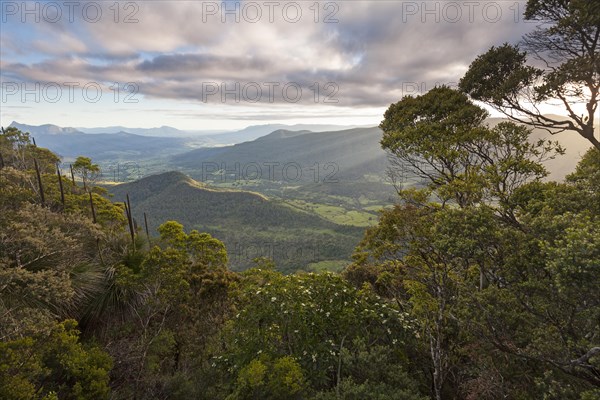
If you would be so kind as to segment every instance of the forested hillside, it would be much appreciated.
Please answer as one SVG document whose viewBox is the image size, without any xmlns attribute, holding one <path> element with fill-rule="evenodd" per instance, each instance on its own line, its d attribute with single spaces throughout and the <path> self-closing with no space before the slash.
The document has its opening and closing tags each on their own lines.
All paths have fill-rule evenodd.
<svg viewBox="0 0 600 400">
<path fill-rule="evenodd" d="M 81 149 L 89 149 L 86 155 L 98 161 L 136 161 L 188 151 L 190 139 L 176 137 L 155 137 L 143 136 L 124 132 L 91 134 L 87 134 L 72 128 L 61 128 L 57 126 L 50 125 L 34 127 L 13 122 L 12 126 L 24 132 L 29 132 L 35 140 L 38 145 L 48 148 L 63 158 L 74 159 L 81 154 Z"/>
<path fill-rule="evenodd" d="M 124 201 L 129 193 L 134 217 L 141 227 L 146 212 L 150 234 L 154 236 L 159 225 L 169 220 L 177 220 L 190 229 L 207 232 L 225 243 L 228 251 L 231 268 L 237 270 L 248 268 L 255 257 L 267 257 L 273 259 L 281 270 L 289 272 L 309 268 L 310 264 L 326 261 L 349 262 L 353 249 L 359 241 L 364 229 L 352 226 L 344 226 L 327 221 L 313 213 L 301 210 L 282 201 L 268 199 L 260 194 L 232 189 L 212 188 L 197 182 L 177 171 L 144 178 L 135 182 L 108 187 L 114 201 Z"/>
<path fill-rule="evenodd" d="M 313 162 L 337 164 L 343 184 L 307 180 L 292 184 L 270 179 L 266 188 L 281 190 L 279 198 L 195 180 L 175 170 L 118 186 L 100 180 L 101 168 L 83 147 L 69 168 L 61 168 L 61 157 L 13 126 L 0 134 L 0 400 L 600 400 L 600 140 L 596 126 L 600 92 L 600 2 L 587 0 L 527 0 L 523 18 L 539 24 L 516 45 L 493 46 L 471 61 L 457 87 L 440 84 L 423 93 L 401 96 L 389 105 L 378 128 L 320 133 L 278 131 L 262 139 L 226 148 L 194 151 L 171 161 L 196 170 L 202 163 L 294 162 L 309 173 Z M 321 46 L 314 53 L 333 62 L 317 69 L 310 51 L 297 52 L 308 41 L 298 40 L 291 59 L 277 40 L 286 26 L 270 23 L 276 34 L 249 38 L 253 56 L 219 58 L 208 42 L 192 46 L 208 35 L 225 54 L 223 28 L 203 32 L 204 24 L 194 24 L 194 40 L 160 40 L 160 51 L 152 52 L 153 33 L 182 25 L 189 39 L 189 21 L 198 21 L 189 7 L 178 16 L 163 8 L 145 31 L 141 17 L 131 34 L 141 30 L 147 41 L 132 48 L 144 55 L 130 57 L 126 47 L 99 55 L 85 47 L 87 30 L 80 26 L 77 57 L 43 60 L 42 53 L 15 58 L 1 65 L 11 76 L 46 68 L 52 76 L 58 64 L 90 73 L 103 70 L 144 73 L 159 91 L 174 97 L 181 82 L 187 96 L 174 98 L 191 103 L 189 72 L 204 78 L 213 72 L 256 74 L 273 64 L 287 76 L 337 75 L 362 88 L 367 77 L 376 93 L 355 89 L 351 105 L 399 92 L 385 89 L 399 83 L 401 66 L 423 71 L 416 57 L 409 63 L 385 64 L 398 47 L 397 33 L 409 34 L 405 22 L 394 28 L 398 14 L 375 14 L 371 24 L 311 31 L 310 39 L 327 32 L 326 49 L 342 43 L 342 50 L 323 57 Z M 237 258 L 257 242 L 272 246 L 275 239 L 292 253 L 289 262 L 273 253 L 242 262 Z M 436 54 L 449 70 L 460 70 L 463 60 L 447 61 L 459 48 L 443 53 L 447 30 L 436 20 Z M 257 50 L 255 38 L 271 38 L 287 70 L 263 48 Z M 252 104 L 254 111 L 238 118 L 283 112 L 283 106 Z M 376 175 L 385 160 L 395 191 L 390 195 Z M 390 7 L 389 2 L 367 2 L 353 21 L 371 17 L 374 4 Z M 231 24 L 236 49 L 250 33 Z M 576 165 L 569 174 L 552 175 L 549 166 Z M 565 117 L 541 112 L 553 102 L 564 110 Z M 361 239 L 347 262 L 338 259 L 360 235 Z M 310 257 L 314 241 L 319 262 L 297 270 Z M 540 130 L 576 139 L 558 142 L 555 136 L 539 136 Z M 376 38 L 367 45 L 351 40 L 365 35 Z M 11 28 L 35 39 L 35 33 L 13 24 Z M 99 35 L 121 34 L 116 23 Z M 489 107 L 507 118 L 491 121 Z M 188 117 L 191 111 L 181 102 L 177 111 Z M 203 103 L 202 114 L 210 114 L 217 109 Z M 426 46 L 417 30 L 419 52 Z M 422 73 L 431 76 L 441 73 L 433 68 Z M 307 111 L 299 101 L 291 108 Z M 54 27 L 44 24 L 44 35 Z"/>
<path fill-rule="evenodd" d="M 221 169 L 227 169 L 229 174 L 237 174 L 236 180 L 251 179 L 256 176 L 254 164 L 258 164 L 261 169 L 261 179 L 268 181 L 285 181 L 291 184 L 318 182 L 326 183 L 362 179 L 365 175 L 384 176 L 387 163 L 386 153 L 379 147 L 380 129 L 373 127 L 339 131 L 319 132 L 300 131 L 296 132 L 280 130 L 252 141 L 221 148 L 199 148 L 172 158 L 173 165 L 183 168 L 194 178 L 201 180 L 211 179 L 217 181 L 226 179 L 215 173 Z M 270 174 L 266 163 L 274 163 Z"/>
<path fill-rule="evenodd" d="M 452 89 L 439 88 L 424 96 L 392 104 L 383 123 L 383 146 L 408 163 L 416 156 L 455 167 L 447 170 L 421 169 L 431 184 L 426 188 L 400 191 L 401 202 L 382 213 L 378 226 L 368 229 L 350 264 L 341 275 L 305 273 L 282 276 L 268 259 L 256 259 L 257 266 L 239 274 L 228 270 L 228 251 L 221 241 L 173 221 L 162 224 L 150 244 L 142 226 L 135 227 L 125 203 L 108 201 L 90 179 L 95 165 L 84 158 L 75 169 L 75 181 L 56 171 L 57 156 L 32 144 L 27 135 L 11 127 L 1 136 L 2 172 L 0 323 L 0 396 L 7 399 L 105 398 L 242 399 L 323 399 L 517 398 L 596 399 L 600 393 L 598 375 L 600 224 L 600 152 L 591 149 L 564 183 L 544 182 L 544 160 L 560 156 L 562 149 L 553 142 L 528 143 L 528 129 L 508 122 L 490 128 L 483 124 L 486 112 Z M 236 204 L 240 213 L 258 210 L 246 220 L 258 234 L 272 224 L 293 227 L 300 215 L 253 193 L 208 188 L 176 172 L 128 185 L 135 214 L 156 201 L 154 209 L 176 207 L 187 190 L 197 198 L 202 219 L 215 222 L 229 217 L 206 207 L 213 195 L 223 204 Z M 427 136 L 412 136 L 411 109 L 427 114 L 429 105 L 442 104 L 443 113 L 425 119 L 416 127 Z M 452 171 L 465 171 L 463 161 L 470 164 L 468 175 Z M 406 109 L 403 102 L 419 102 Z"/>
</svg>

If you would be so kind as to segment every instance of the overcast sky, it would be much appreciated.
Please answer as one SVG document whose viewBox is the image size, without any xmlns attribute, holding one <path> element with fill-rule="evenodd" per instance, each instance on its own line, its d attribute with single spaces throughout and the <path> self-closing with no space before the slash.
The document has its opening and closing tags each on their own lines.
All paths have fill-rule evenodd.
<svg viewBox="0 0 600 400">
<path fill-rule="evenodd" d="M 233 129 L 255 124 L 276 123 L 378 124 L 386 107 L 406 94 L 429 90 L 437 84 L 455 85 L 473 59 L 493 45 L 517 41 L 534 26 L 521 20 L 525 1 L 296 1 L 230 1 L 226 2 L 178 1 L 16 2 L 1 0 L 0 30 L 1 124 L 7 125 L 14 120 L 33 125 L 49 123 L 65 126 L 88 127 L 119 125 L 134 127 L 152 127 L 166 125 L 192 130 Z"/>
</svg>

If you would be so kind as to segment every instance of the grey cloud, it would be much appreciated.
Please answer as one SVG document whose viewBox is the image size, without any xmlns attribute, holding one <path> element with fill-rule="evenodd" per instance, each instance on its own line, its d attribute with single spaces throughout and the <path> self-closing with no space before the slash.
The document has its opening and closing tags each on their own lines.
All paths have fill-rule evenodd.
<svg viewBox="0 0 600 400">
<path fill-rule="evenodd" d="M 201 72 L 207 70 L 232 70 L 236 71 L 263 70 L 269 67 L 269 60 L 239 56 L 238 57 L 228 56 L 221 57 L 208 54 L 177 54 L 175 55 L 161 55 L 149 60 L 144 61 L 136 67 L 139 71 L 146 73 L 185 73 L 192 74 Z"/>
<path fill-rule="evenodd" d="M 257 25 L 245 24 L 234 25 L 202 24 L 198 19 L 199 7 L 192 7 L 186 2 L 141 4 L 140 23 L 129 26 L 109 24 L 90 24 L 86 35 L 80 37 L 86 44 L 85 51 L 68 55 L 49 54 L 49 60 L 31 64 L 8 62 L 3 65 L 3 75 L 31 81 L 64 81 L 137 82 L 142 94 L 155 98 L 202 101 L 202 82 L 233 83 L 297 82 L 302 88 L 303 96 L 299 104 L 314 104 L 311 88 L 315 81 L 322 85 L 332 81 L 339 86 L 337 107 L 381 107 L 398 100 L 409 84 L 430 88 L 436 83 L 450 83 L 458 80 L 472 59 L 492 45 L 504 42 L 516 42 L 532 25 L 516 24 L 509 14 L 495 25 L 481 18 L 471 23 L 465 20 L 453 23 L 447 21 L 422 23 L 418 16 L 403 17 L 403 2 L 340 2 L 339 24 L 316 24 L 311 21 L 301 24 L 278 23 Z M 286 100 L 277 92 L 274 103 L 287 104 Z"/>
</svg>

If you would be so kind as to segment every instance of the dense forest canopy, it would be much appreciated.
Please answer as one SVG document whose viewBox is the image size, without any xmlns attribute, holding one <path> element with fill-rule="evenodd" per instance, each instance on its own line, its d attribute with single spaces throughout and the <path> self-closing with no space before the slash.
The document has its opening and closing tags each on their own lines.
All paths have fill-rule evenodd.
<svg viewBox="0 0 600 400">
<path fill-rule="evenodd" d="M 525 66 L 526 54 L 506 44 L 475 60 L 458 90 L 441 85 L 420 96 L 406 96 L 388 107 L 380 126 L 384 134 L 380 143 L 391 159 L 391 175 L 410 172 L 426 183 L 419 187 L 397 186 L 397 202 L 380 211 L 378 224 L 367 229 L 348 266 L 341 272 L 283 274 L 270 259 L 256 258 L 252 267 L 239 273 L 230 269 L 230 254 L 222 241 L 176 221 L 163 221 L 154 236 L 134 221 L 130 197 L 116 203 L 95 182 L 99 167 L 83 154 L 67 172 L 59 169 L 59 156 L 34 144 L 28 133 L 10 127 L 0 134 L 0 398 L 12 400 L 105 399 L 347 400 L 504 399 L 593 400 L 600 398 L 600 152 L 596 145 L 593 118 L 572 118 L 569 126 L 593 144 L 564 182 L 549 181 L 544 163 L 565 153 L 553 140 L 530 140 L 531 129 L 517 121 L 487 125 L 488 112 L 474 101 L 483 100 L 503 109 L 518 110 L 518 93 L 528 88 L 540 101 L 553 96 L 564 98 L 575 85 L 586 85 L 592 92 L 587 109 L 596 112 L 598 21 L 593 2 L 529 0 L 525 17 L 556 25 L 526 37 L 527 49 L 540 56 L 550 53 L 564 57 L 543 72 Z M 558 130 L 565 126 L 531 114 L 529 124 Z M 533 77 L 542 79 L 541 86 L 534 86 Z"/>
<path fill-rule="evenodd" d="M 380 224 L 368 230 L 352 262 L 341 275 L 304 273 L 283 276 L 268 259 L 256 259 L 256 267 L 241 273 L 229 272 L 226 246 L 206 233 L 186 230 L 174 220 L 161 225 L 154 240 L 132 226 L 127 203 L 113 203 L 83 175 L 95 170 L 92 160 L 81 158 L 78 178 L 64 176 L 53 153 L 32 144 L 27 134 L 11 128 L 0 137 L 2 206 L 0 243 L 1 393 L 3 398 L 228 398 L 232 399 L 349 398 L 419 399 L 524 397 L 528 398 L 592 399 L 599 395 L 600 231 L 600 152 L 591 148 L 564 183 L 543 181 L 545 158 L 560 156 L 561 148 L 553 141 L 528 142 L 528 129 L 508 122 L 492 127 L 484 126 L 485 112 L 461 93 L 441 86 L 420 97 L 407 97 L 389 108 L 382 123 L 384 145 L 399 164 L 421 173 L 430 184 L 422 189 L 399 189 L 400 203 L 380 213 Z"/>
</svg>

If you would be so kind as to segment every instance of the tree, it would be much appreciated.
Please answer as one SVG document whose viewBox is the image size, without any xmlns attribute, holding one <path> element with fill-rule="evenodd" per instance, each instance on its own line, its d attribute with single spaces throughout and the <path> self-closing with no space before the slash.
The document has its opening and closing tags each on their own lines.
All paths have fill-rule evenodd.
<svg viewBox="0 0 600 400">
<path fill-rule="evenodd" d="M 8 127 L 0 136 L 0 154 L 2 154 L 4 163 L 19 169 L 26 169 L 27 152 L 32 146 L 29 133 L 24 133 L 13 127 Z"/>
<path fill-rule="evenodd" d="M 88 301 L 98 294 L 104 283 L 104 273 L 98 259 L 97 242 L 104 238 L 104 234 L 88 219 L 76 214 L 65 215 L 31 204 L 24 204 L 18 212 L 4 212 L 0 214 L 0 226 L 2 230 L 0 234 L 0 270 L 0 339 L 15 338 L 43 330 L 57 317 L 80 317 Z"/>
<path fill-rule="evenodd" d="M 343 349 L 343 355 L 345 375 L 334 390 L 318 392 L 312 400 L 336 400 L 340 399 L 349 400 L 424 400 L 429 397 L 421 395 L 414 371 L 408 372 L 406 367 L 402 363 L 398 363 L 388 346 L 372 346 L 363 341 L 356 341 L 351 349 Z"/>
<path fill-rule="evenodd" d="M 16 340 L 0 342 L 0 398 L 7 400 L 53 400 L 64 399 L 85 400 L 108 399 L 110 393 L 109 384 L 109 373 L 112 366 L 112 360 L 107 354 L 98 348 L 85 346 L 79 341 L 79 333 L 76 322 L 72 320 L 67 320 L 61 323 L 57 323 L 47 332 Z"/>
<path fill-rule="evenodd" d="M 384 133 L 382 143 L 396 162 L 395 174 L 409 172 L 426 181 L 426 189 L 400 188 L 399 193 L 404 203 L 383 212 L 379 224 L 368 231 L 355 256 L 355 262 L 345 273 L 356 285 L 368 281 L 383 294 L 397 299 L 422 328 L 422 345 L 430 353 L 433 395 L 438 400 L 460 392 L 464 398 L 500 398 L 508 395 L 536 398 L 555 393 L 564 400 L 593 394 L 597 371 L 596 350 L 598 298 L 593 292 L 600 282 L 597 272 L 598 252 L 596 200 L 598 186 L 590 180 L 596 175 L 596 149 L 592 150 L 566 184 L 545 183 L 540 179 L 547 175 L 542 161 L 563 151 L 554 142 L 529 143 L 529 129 L 512 123 L 501 123 L 493 127 L 483 124 L 487 113 L 457 91 L 442 87 L 418 97 L 406 97 L 388 109 L 381 127 Z M 481 376 L 505 382 L 502 386 L 482 381 Z M 530 381 L 527 385 L 522 382 L 523 375 Z"/>
<path fill-rule="evenodd" d="M 238 375 L 236 389 L 232 395 L 228 397 L 228 400 L 251 400 L 255 399 L 276 400 L 285 400 L 302 399 L 301 394 L 305 390 L 306 383 L 304 378 L 302 369 L 298 363 L 294 358 L 287 356 L 272 360 L 265 356 L 260 356 L 241 369 Z"/>
<path fill-rule="evenodd" d="M 432 394 L 435 399 L 444 399 L 462 383 L 456 378 L 462 369 L 458 349 L 465 345 L 463 334 L 464 322 L 459 318 L 463 299 L 471 291 L 492 280 L 497 272 L 494 267 L 493 246 L 501 237 L 494 228 L 498 219 L 488 207 L 464 209 L 440 206 L 434 203 L 426 203 L 421 205 L 405 204 L 383 211 L 378 225 L 368 230 L 355 255 L 355 263 L 345 272 L 355 283 L 357 277 L 368 275 L 369 270 L 381 271 L 376 278 L 375 287 L 381 287 L 384 293 L 391 295 L 410 316 L 415 319 L 421 337 L 420 347 L 429 357 L 429 368 L 432 378 Z M 393 291 L 388 289 L 389 283 L 397 285 Z"/>
<path fill-rule="evenodd" d="M 468 99 L 465 94 L 443 86 L 434 88 L 425 95 L 413 97 L 408 96 L 388 108 L 380 125 L 383 132 L 382 147 L 390 153 L 392 162 L 391 175 L 397 179 L 406 175 L 415 176 L 422 180 L 442 203 L 454 202 L 461 207 L 483 204 L 499 203 L 498 211 L 508 219 L 515 220 L 508 203 L 514 190 L 527 181 L 541 179 L 548 174 L 541 163 L 564 152 L 557 143 L 542 140 L 535 143 L 528 142 L 529 131 L 524 127 L 506 121 L 492 128 L 484 123 L 488 113 Z"/>
<path fill-rule="evenodd" d="M 403 351 L 413 340 L 412 324 L 405 313 L 400 312 L 391 304 L 385 302 L 369 290 L 357 290 L 339 276 L 332 274 L 303 274 L 286 276 L 262 266 L 245 272 L 240 283 L 240 293 L 236 300 L 237 313 L 224 332 L 226 350 L 213 358 L 213 367 L 224 371 L 223 381 L 247 384 L 249 370 L 258 372 L 259 360 L 264 366 L 267 375 L 269 360 L 292 359 L 299 365 L 308 388 L 314 391 L 337 392 L 341 387 L 342 378 L 352 378 L 362 384 L 366 380 L 350 369 L 351 361 L 344 358 L 361 348 L 360 343 L 384 347 L 389 355 L 388 366 L 362 365 L 362 368 L 393 368 L 404 371 L 406 367 Z M 416 386 L 407 375 L 404 380 L 388 381 L 393 390 L 406 390 L 407 398 L 420 398 Z M 277 391 L 268 385 L 264 387 L 273 395 Z M 230 389 L 236 393 L 240 388 L 236 386 Z M 406 386 L 394 386 L 395 382 Z"/>
<path fill-rule="evenodd" d="M 187 234 L 182 225 L 174 221 L 168 221 L 159 227 L 160 241 L 146 253 L 140 254 L 140 260 L 130 265 L 118 265 L 115 270 L 115 284 L 121 293 L 128 293 L 126 308 L 112 318 L 108 315 L 104 323 L 114 329 L 103 334 L 101 339 L 110 344 L 109 352 L 124 361 L 115 366 L 116 384 L 122 386 L 121 394 L 125 397 L 146 398 L 162 396 L 176 386 L 189 387 L 205 357 L 210 339 L 218 333 L 230 311 L 229 292 L 236 278 L 227 269 L 227 255 L 223 243 L 207 234 L 194 231 Z M 197 398 L 197 391 L 183 396 Z"/>
<path fill-rule="evenodd" d="M 593 0 L 529 0 L 525 12 L 525 20 L 540 22 L 536 30 L 524 36 L 521 46 L 505 44 L 498 47 L 493 47 L 474 61 L 459 84 L 460 89 L 476 100 L 485 102 L 514 120 L 544 129 L 551 133 L 573 130 L 583 137 L 600 151 L 600 142 L 595 133 L 595 121 L 600 96 L 600 3 Z M 569 119 L 562 119 L 542 113 L 539 106 L 551 100 L 557 100 L 564 107 Z M 573 107 L 575 102 L 585 103 L 585 112 L 581 114 Z M 541 67 L 528 65 L 528 61 Z"/>
<path fill-rule="evenodd" d="M 98 177 L 100 173 L 100 168 L 97 164 L 93 164 L 91 159 L 87 157 L 79 156 L 73 164 L 72 166 L 74 171 L 80 176 L 86 191 L 88 190 L 88 184 L 95 181 Z"/>
<path fill-rule="evenodd" d="M 596 215 L 600 215 L 600 151 L 591 148 L 583 157 L 577 166 L 576 170 L 566 178 L 567 182 L 568 183 L 580 189 L 579 192 L 582 196 L 579 200 L 584 202 Z M 587 198 L 587 202 L 583 200 Z"/>
</svg>

